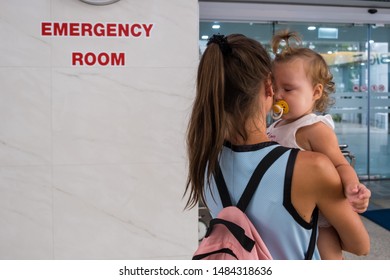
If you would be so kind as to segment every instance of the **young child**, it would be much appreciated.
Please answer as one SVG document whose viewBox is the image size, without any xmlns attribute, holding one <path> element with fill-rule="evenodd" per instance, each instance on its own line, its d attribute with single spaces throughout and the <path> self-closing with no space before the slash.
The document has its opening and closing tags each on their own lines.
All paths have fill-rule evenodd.
<svg viewBox="0 0 390 280">
<path fill-rule="evenodd" d="M 324 113 L 331 102 L 329 95 L 335 91 L 333 78 L 324 59 L 317 53 L 308 48 L 298 46 L 301 41 L 299 36 L 296 32 L 281 31 L 272 38 L 272 47 L 275 57 L 273 64 L 274 86 L 275 95 L 274 118 L 279 119 L 268 127 L 267 132 L 270 139 L 279 143 L 284 146 L 297 148 L 304 150 L 319 152 L 328 156 L 338 171 L 344 188 L 344 193 L 354 210 L 359 213 L 366 211 L 371 194 L 370 190 L 360 183 L 355 171 L 343 155 L 340 149 L 336 135 L 333 130 L 334 124 L 331 115 L 318 115 L 314 113 Z M 339 237 L 334 229 L 324 218 L 320 216 L 318 247 L 322 259 L 343 259 L 342 248 Z"/>
</svg>

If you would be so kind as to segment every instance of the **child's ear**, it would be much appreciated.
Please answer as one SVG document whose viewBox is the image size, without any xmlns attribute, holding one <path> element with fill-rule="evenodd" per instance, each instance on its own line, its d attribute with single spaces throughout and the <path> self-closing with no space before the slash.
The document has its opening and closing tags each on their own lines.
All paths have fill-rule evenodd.
<svg viewBox="0 0 390 280">
<path fill-rule="evenodd" d="M 313 99 L 316 100 L 320 99 L 322 97 L 323 91 L 323 86 L 322 84 L 319 84 L 315 85 L 313 92 Z"/>
</svg>

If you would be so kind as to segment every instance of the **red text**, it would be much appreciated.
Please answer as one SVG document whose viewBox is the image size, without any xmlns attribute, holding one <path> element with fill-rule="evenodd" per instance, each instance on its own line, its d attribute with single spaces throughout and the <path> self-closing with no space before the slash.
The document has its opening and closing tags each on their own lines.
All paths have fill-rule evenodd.
<svg viewBox="0 0 390 280">
<path fill-rule="evenodd" d="M 152 29 L 154 25 L 152 23 L 148 24 L 140 23 L 135 23 L 131 24 L 127 23 L 95 23 L 63 22 L 41 22 L 41 36 L 68 36 L 72 37 L 76 36 L 87 37 L 85 36 L 94 37 L 139 37 L 143 36 L 146 37 L 150 37 Z"/>
<path fill-rule="evenodd" d="M 125 64 L 125 53 L 106 53 L 104 52 L 97 54 L 90 52 L 84 54 L 80 52 L 73 52 L 72 55 L 72 65 L 75 66 L 93 66 L 97 65 L 102 66 L 124 66 Z"/>
</svg>

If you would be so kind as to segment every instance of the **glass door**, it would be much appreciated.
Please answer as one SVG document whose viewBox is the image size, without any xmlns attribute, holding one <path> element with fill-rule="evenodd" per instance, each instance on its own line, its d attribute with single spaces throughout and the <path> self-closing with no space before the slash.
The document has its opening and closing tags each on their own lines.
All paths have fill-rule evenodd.
<svg viewBox="0 0 390 280">
<path fill-rule="evenodd" d="M 261 23 L 243 22 L 214 22 L 202 21 L 200 25 L 200 47 L 205 46 L 208 36 L 217 33 L 226 34 L 241 33 L 258 40 L 270 50 L 269 42 L 273 33 L 280 29 L 289 29 L 299 32 L 303 37 L 304 46 L 311 48 L 322 55 L 328 63 L 336 83 L 335 104 L 329 111 L 335 122 L 335 131 L 341 144 L 346 144 L 356 160 L 354 167 L 361 179 L 368 179 L 390 178 L 389 117 L 390 108 L 389 81 L 389 70 L 390 58 L 389 51 L 390 33 L 389 26 L 364 24 L 311 23 L 287 22 L 280 23 L 272 22 Z"/>
<path fill-rule="evenodd" d="M 390 72 L 389 68 L 390 62 L 389 44 L 390 40 L 390 25 L 370 25 L 368 30 L 369 36 L 369 66 L 367 75 L 370 82 L 368 94 L 369 96 L 369 113 L 370 117 L 369 130 L 369 145 L 368 150 L 370 155 L 369 166 L 369 173 L 371 178 L 390 178 L 390 138 L 389 140 L 390 100 L 389 88 L 390 82 Z"/>
</svg>

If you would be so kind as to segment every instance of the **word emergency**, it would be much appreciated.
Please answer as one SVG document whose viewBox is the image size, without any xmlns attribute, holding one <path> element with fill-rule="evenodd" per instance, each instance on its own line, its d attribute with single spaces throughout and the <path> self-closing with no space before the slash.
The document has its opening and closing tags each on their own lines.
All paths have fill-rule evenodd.
<svg viewBox="0 0 390 280">
<path fill-rule="evenodd" d="M 41 36 L 62 36 L 77 37 L 75 36 L 84 37 L 142 37 L 140 36 L 150 37 L 153 26 L 153 23 L 146 24 L 142 23 L 97 23 L 75 22 L 41 22 Z"/>
</svg>

